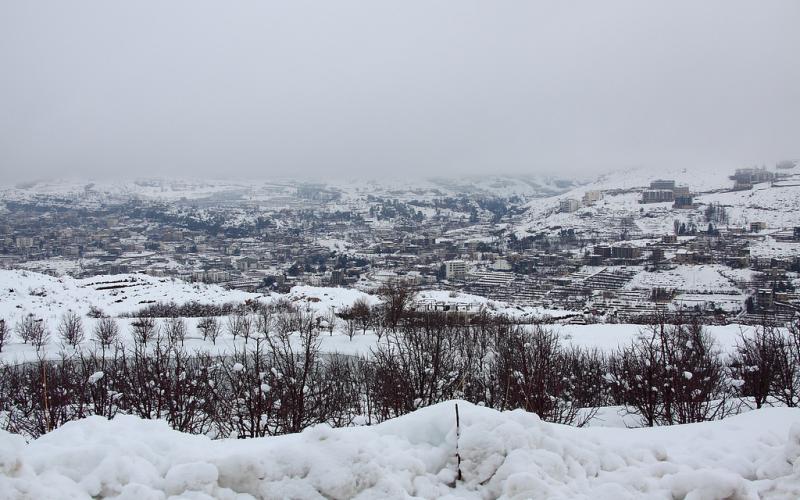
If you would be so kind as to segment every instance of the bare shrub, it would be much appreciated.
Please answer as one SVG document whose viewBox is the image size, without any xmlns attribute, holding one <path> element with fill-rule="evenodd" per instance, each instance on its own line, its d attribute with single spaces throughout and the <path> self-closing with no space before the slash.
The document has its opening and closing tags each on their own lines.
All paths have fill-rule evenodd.
<svg viewBox="0 0 800 500">
<path fill-rule="evenodd" d="M 784 338 L 773 326 L 764 325 L 760 328 L 756 328 L 753 334 L 749 336 L 742 333 L 738 340 L 730 361 L 731 373 L 737 382 L 737 388 L 740 396 L 752 399 L 756 408 L 761 408 L 768 400 L 776 385 L 780 368 L 780 356 Z"/>
<path fill-rule="evenodd" d="M 411 411 L 419 407 L 434 404 L 451 398 L 461 378 L 456 347 L 458 340 L 457 331 L 449 324 L 446 316 L 441 314 L 426 314 L 403 323 L 401 330 L 389 333 L 387 343 L 378 345 L 373 354 L 376 360 L 376 376 L 384 378 L 375 399 L 378 406 L 386 406 L 383 410 L 384 414 Z"/>
<path fill-rule="evenodd" d="M 579 425 L 585 424 L 589 417 L 581 414 L 581 402 L 577 401 L 574 382 L 558 334 L 551 330 L 537 325 L 533 331 L 526 331 L 520 327 L 514 328 L 506 335 L 498 339 L 497 377 L 502 395 L 502 408 L 520 408 L 537 413 L 543 420 L 560 423 Z"/>
<path fill-rule="evenodd" d="M 148 419 L 164 419 L 175 429 L 182 432 L 218 435 L 214 423 L 218 416 L 219 409 L 231 395 L 224 389 L 217 391 L 222 385 L 218 368 L 219 362 L 207 354 L 199 353 L 191 355 L 178 346 L 164 342 L 164 337 L 158 336 L 147 350 L 143 344 L 137 344 L 126 352 L 125 362 L 121 364 L 122 372 L 116 375 L 124 396 L 121 400 L 121 410 Z"/>
<path fill-rule="evenodd" d="M 89 309 L 87 316 L 94 319 L 98 319 L 107 316 L 99 307 L 92 305 Z"/>
<path fill-rule="evenodd" d="M 701 324 L 694 320 L 687 321 L 682 316 L 669 323 L 662 317 L 644 331 L 633 343 L 618 354 L 608 379 L 616 385 L 617 398 L 622 400 L 631 412 L 639 415 L 644 425 L 650 426 L 697 422 L 722 418 L 730 411 L 728 375 L 718 349 Z"/>
<path fill-rule="evenodd" d="M 78 379 L 76 366 L 72 359 L 64 357 L 56 362 L 41 360 L 37 362 L 9 365 L 0 365 L 0 413 L 4 414 L 3 424 L 6 430 L 30 437 L 38 437 L 58 427 L 64 423 L 87 416 L 84 390 Z"/>
<path fill-rule="evenodd" d="M 254 349 L 234 353 L 229 360 L 220 364 L 219 370 L 224 388 L 229 391 L 228 396 L 220 401 L 221 405 L 218 424 L 222 435 L 244 438 L 249 437 L 259 437 L 281 433 L 276 416 L 282 406 L 280 399 L 281 391 L 279 387 L 283 382 L 271 366 L 267 364 L 267 358 L 263 350 L 261 339 L 257 336 Z"/>
</svg>

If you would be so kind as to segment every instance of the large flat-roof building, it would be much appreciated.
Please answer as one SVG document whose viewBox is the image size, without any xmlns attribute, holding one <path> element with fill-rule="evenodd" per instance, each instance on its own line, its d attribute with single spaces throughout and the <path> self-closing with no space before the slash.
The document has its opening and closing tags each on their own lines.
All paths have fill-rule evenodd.
<svg viewBox="0 0 800 500">
<path fill-rule="evenodd" d="M 466 265 L 465 261 L 461 260 L 453 260 L 445 262 L 445 275 L 448 280 L 464 281 L 466 278 Z"/>
</svg>

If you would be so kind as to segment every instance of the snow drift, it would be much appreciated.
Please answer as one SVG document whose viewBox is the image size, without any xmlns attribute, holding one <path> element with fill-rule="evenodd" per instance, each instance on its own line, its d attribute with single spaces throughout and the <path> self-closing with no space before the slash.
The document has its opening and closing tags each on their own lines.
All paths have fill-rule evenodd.
<svg viewBox="0 0 800 500">
<path fill-rule="evenodd" d="M 631 498 L 740 499 L 800 497 L 800 410 L 781 408 L 759 410 L 716 422 L 650 429 L 572 428 L 543 422 L 535 415 L 521 411 L 499 412 L 458 401 L 461 415 L 460 450 L 463 481 L 456 481 L 456 437 L 453 401 L 420 410 L 377 426 L 341 429 L 318 426 L 295 435 L 247 440 L 214 440 L 173 431 L 163 422 L 121 416 L 110 421 L 98 417 L 72 422 L 28 444 L 18 436 L 0 432 L 0 498 L 81 498 L 164 499 L 173 496 L 198 499 L 299 498 L 565 498 L 620 499 Z"/>
</svg>

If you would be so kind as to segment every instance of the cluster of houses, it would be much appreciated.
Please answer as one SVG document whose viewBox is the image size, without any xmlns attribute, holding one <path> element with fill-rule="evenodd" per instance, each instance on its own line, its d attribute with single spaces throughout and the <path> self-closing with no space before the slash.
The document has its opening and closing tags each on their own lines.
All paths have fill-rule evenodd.
<svg viewBox="0 0 800 500">
<path fill-rule="evenodd" d="M 559 226 L 523 237 L 505 229 L 515 218 L 509 200 L 487 200 L 474 196 L 448 197 L 395 192 L 385 196 L 363 194 L 343 203 L 335 190 L 317 185 L 299 185 L 294 195 L 279 193 L 284 203 L 216 198 L 178 206 L 132 199 L 107 200 L 101 205 L 88 207 L 82 201 L 42 197 L 31 203 L 6 203 L 6 215 L 0 223 L 0 267 L 26 267 L 55 274 L 65 272 L 78 276 L 138 272 L 217 284 L 250 291 L 289 290 L 293 285 L 342 286 L 371 290 L 388 280 L 403 279 L 419 287 L 464 292 L 514 304 L 575 311 L 574 322 L 592 315 L 624 319 L 658 312 L 679 302 L 718 316 L 720 310 L 752 319 L 765 311 L 784 318 L 800 305 L 789 277 L 800 270 L 798 257 L 754 258 L 749 245 L 767 238 L 800 246 L 800 227 L 771 228 L 762 222 L 751 222 L 748 228 L 719 228 L 715 232 L 679 227 L 667 233 L 644 234 L 637 228 L 633 214 L 604 219 L 598 231 Z M 674 289 L 631 290 L 626 286 L 637 272 L 716 263 L 734 269 L 752 269 L 761 278 L 740 284 L 741 296 L 753 298 L 749 303 L 739 300 L 741 310 L 695 295 L 690 298 Z M 662 210 L 699 208 L 689 188 L 661 178 L 640 191 L 642 203 L 672 203 Z M 609 191 L 588 190 L 581 199 L 560 199 L 559 211 L 568 213 L 599 203 Z M 763 182 L 770 177 L 760 169 L 740 169 L 735 175 L 737 183 Z M 478 308 L 449 303 L 421 303 L 420 308 L 449 308 L 469 316 Z M 508 214 L 504 223 L 498 224 L 498 215 Z M 64 261 L 74 265 L 65 270 Z"/>
</svg>

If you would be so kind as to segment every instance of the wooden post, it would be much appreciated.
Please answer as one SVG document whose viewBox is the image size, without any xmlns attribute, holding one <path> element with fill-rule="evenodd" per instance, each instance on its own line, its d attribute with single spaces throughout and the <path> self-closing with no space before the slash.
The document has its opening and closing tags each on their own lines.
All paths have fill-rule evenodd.
<svg viewBox="0 0 800 500">
<path fill-rule="evenodd" d="M 461 468 L 461 459 L 459 449 L 460 427 L 460 423 L 458 405 L 459 404 L 455 404 L 456 426 L 456 447 L 457 469 L 457 476 L 456 480 L 459 481 L 463 480 Z"/>
</svg>

